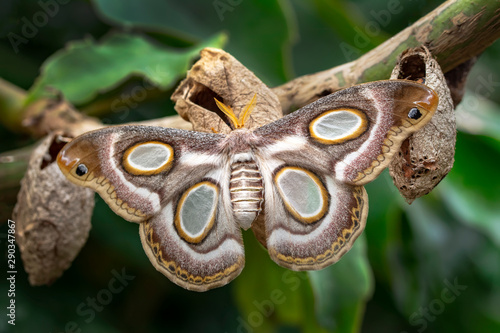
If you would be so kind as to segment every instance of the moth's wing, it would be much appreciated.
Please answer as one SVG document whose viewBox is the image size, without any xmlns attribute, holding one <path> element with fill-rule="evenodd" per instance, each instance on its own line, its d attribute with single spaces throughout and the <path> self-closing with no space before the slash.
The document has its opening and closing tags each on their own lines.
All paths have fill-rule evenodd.
<svg viewBox="0 0 500 333">
<path fill-rule="evenodd" d="M 266 159 L 260 163 L 265 185 L 265 225 L 266 245 L 270 256 L 275 262 L 284 267 L 295 270 L 314 270 L 321 269 L 339 260 L 341 256 L 349 250 L 354 241 L 361 233 L 365 226 L 368 209 L 368 198 L 364 187 L 339 182 L 331 175 L 296 163 L 292 164 L 286 160 Z"/>
<path fill-rule="evenodd" d="M 375 179 L 390 162 L 404 140 L 427 123 L 437 109 L 438 97 L 433 90 L 424 85 L 404 80 L 387 80 L 358 85 L 337 92 L 320 99 L 277 121 L 255 130 L 255 134 L 266 139 L 263 146 L 273 157 L 286 159 L 289 163 L 318 168 L 329 172 L 340 182 L 355 185 L 363 185 Z"/>
<path fill-rule="evenodd" d="M 156 268 L 174 282 L 188 289 L 202 291 L 228 283 L 239 274 L 244 264 L 244 255 L 241 231 L 234 220 L 228 190 L 228 163 L 218 149 L 220 141 L 225 137 L 221 135 L 154 127 L 138 126 L 117 126 L 91 132 L 76 138 L 63 148 L 58 158 L 59 166 L 68 179 L 77 184 L 95 189 L 116 213 L 129 221 L 141 222 L 140 231 L 143 246 L 150 260 Z"/>
<path fill-rule="evenodd" d="M 114 126 L 86 133 L 74 139 L 63 148 L 58 156 L 58 165 L 65 176 L 73 183 L 94 189 L 118 215 L 129 221 L 138 222 L 144 221 L 160 212 L 163 202 L 168 202 L 185 184 L 201 178 L 208 172 L 218 165 L 219 161 L 212 153 L 224 136 L 219 135 L 157 127 L 143 126 Z"/>
<path fill-rule="evenodd" d="M 368 208 L 368 198 L 362 185 L 372 180 L 389 164 L 393 154 L 398 150 L 402 141 L 429 121 L 437 106 L 437 95 L 426 86 L 403 80 L 393 81 L 381 81 L 352 87 L 327 96 L 277 121 L 255 130 L 254 134 L 262 138 L 262 145 L 258 148 L 259 161 L 265 184 L 265 222 L 266 242 L 271 258 L 282 266 L 297 270 L 321 269 L 336 261 L 351 248 L 354 241 L 364 229 Z"/>
<path fill-rule="evenodd" d="M 244 265 L 244 252 L 241 231 L 234 219 L 229 194 L 229 186 L 227 177 L 222 177 L 227 171 L 221 167 L 209 173 L 193 184 L 184 187 L 181 192 L 165 205 L 160 213 L 149 220 L 140 225 L 141 240 L 145 251 L 155 268 L 175 283 L 189 290 L 204 291 L 227 284 L 239 275 Z"/>
</svg>

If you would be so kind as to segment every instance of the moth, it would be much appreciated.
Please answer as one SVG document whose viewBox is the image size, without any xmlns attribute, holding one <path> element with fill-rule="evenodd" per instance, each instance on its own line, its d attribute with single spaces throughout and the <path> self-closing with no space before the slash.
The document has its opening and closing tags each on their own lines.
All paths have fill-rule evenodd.
<svg viewBox="0 0 500 333">
<path fill-rule="evenodd" d="M 57 159 L 61 171 L 73 183 L 94 189 L 118 215 L 129 221 L 139 223 L 143 248 L 155 268 L 175 283 L 189 290 L 203 291 L 224 285 L 239 275 L 244 265 L 244 252 L 241 230 L 250 228 L 259 214 L 263 214 L 267 248 L 271 259 L 281 266 L 294 270 L 318 270 L 336 262 L 350 247 L 364 229 L 368 210 L 368 197 L 363 185 L 375 179 L 390 162 L 394 153 L 398 151 L 403 140 L 426 124 L 436 110 L 439 98 L 434 91 L 423 84 L 402 80 L 387 80 L 358 85 L 330 94 L 276 121 L 251 131 L 243 127 L 259 97 L 257 95 L 237 118 L 231 108 L 217 101 L 233 130 L 228 135 L 146 126 L 115 126 L 86 133 L 74 139 L 61 150 Z"/>
</svg>

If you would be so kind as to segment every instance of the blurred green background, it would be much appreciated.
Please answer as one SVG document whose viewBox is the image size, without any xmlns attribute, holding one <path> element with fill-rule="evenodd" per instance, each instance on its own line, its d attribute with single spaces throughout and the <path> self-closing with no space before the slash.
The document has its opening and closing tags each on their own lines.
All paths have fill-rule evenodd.
<svg viewBox="0 0 500 333">
<path fill-rule="evenodd" d="M 498 41 L 483 54 L 469 76 L 467 96 L 457 110 L 458 136 L 454 169 L 432 193 L 408 206 L 400 196 L 386 172 L 367 187 L 370 200 L 370 211 L 365 232 L 339 263 L 317 272 L 295 273 L 277 266 L 257 242 L 250 231 L 245 232 L 246 266 L 241 275 L 227 286 L 204 293 L 189 292 L 175 285 L 155 270 L 143 252 L 136 225 L 116 217 L 98 196 L 89 240 L 70 268 L 52 286 L 30 287 L 17 255 L 19 271 L 16 282 L 16 327 L 9 326 L 4 312 L 7 305 L 7 281 L 0 279 L 1 305 L 0 332 L 399 332 L 500 332 L 500 181 L 496 174 L 500 160 L 500 46 Z M 288 0 L 218 0 L 214 1 L 132 0 L 54 0 L 48 1 L 2 0 L 0 16 L 0 77 L 29 91 L 32 99 L 38 98 L 48 84 L 54 86 L 82 111 L 112 123 L 155 118 L 175 113 L 169 97 L 203 45 L 223 47 L 270 86 L 279 85 L 297 76 L 322 70 L 347 62 L 366 52 L 440 5 L 442 1 L 391 0 L 398 10 L 385 21 L 379 15 L 388 9 L 388 3 L 380 0 Z M 25 146 L 33 140 L 0 125 L 0 152 Z M 92 299 L 101 297 L 116 272 L 131 276 L 122 290 L 92 310 Z M 363 45 L 353 43 L 357 34 L 366 34 L 365 27 L 370 22 L 378 24 L 380 30 L 370 34 Z M 0 228 L 1 251 L 7 253 L 5 219 Z M 356 53 L 345 54 L 340 45 L 356 46 Z M 2 216 L 11 216 L 6 205 L 2 205 Z"/>
</svg>

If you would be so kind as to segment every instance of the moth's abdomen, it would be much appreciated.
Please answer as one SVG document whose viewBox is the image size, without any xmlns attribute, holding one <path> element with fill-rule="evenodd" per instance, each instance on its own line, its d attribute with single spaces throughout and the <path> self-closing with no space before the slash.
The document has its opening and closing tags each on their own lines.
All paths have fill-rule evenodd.
<svg viewBox="0 0 500 333">
<path fill-rule="evenodd" d="M 236 221 L 244 230 L 248 229 L 256 218 L 262 209 L 263 195 L 263 183 L 262 176 L 257 165 L 253 159 L 249 160 L 243 161 L 234 161 L 231 165 L 230 194 L 231 200 Z"/>
</svg>

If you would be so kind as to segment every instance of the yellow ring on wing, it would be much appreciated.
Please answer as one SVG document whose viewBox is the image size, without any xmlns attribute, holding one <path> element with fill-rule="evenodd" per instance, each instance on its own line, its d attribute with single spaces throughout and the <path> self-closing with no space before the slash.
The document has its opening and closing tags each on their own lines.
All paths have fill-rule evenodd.
<svg viewBox="0 0 500 333">
<path fill-rule="evenodd" d="M 330 110 L 323 113 L 314 119 L 309 126 L 309 131 L 312 138 L 321 143 L 326 144 L 336 144 L 359 137 L 361 135 L 365 132 L 368 127 L 368 121 L 365 114 L 359 110 L 347 108 Z"/>
<path fill-rule="evenodd" d="M 175 216 L 175 226 L 181 237 L 189 243 L 200 243 L 207 235 L 213 226 L 217 210 L 217 205 L 219 190 L 216 185 L 208 181 L 203 181 L 192 186 L 183 193 L 177 205 Z M 192 212 L 201 216 L 194 216 L 199 219 L 202 218 L 201 229 L 194 234 L 187 230 L 186 223 L 197 223 L 194 219 L 190 221 L 184 221 L 184 206 L 187 200 L 191 200 Z M 204 189 L 201 187 L 206 187 L 210 190 L 213 191 L 209 211 L 204 211 L 203 208 L 206 208 L 206 202 L 200 201 L 200 197 L 192 199 L 188 197 L 191 195 L 196 196 L 196 192 Z M 201 197 L 201 199 L 206 199 L 206 197 Z M 199 215 L 205 213 L 205 216 Z M 188 215 L 191 212 L 187 212 Z"/>
<path fill-rule="evenodd" d="M 134 175 L 154 175 L 162 172 L 167 171 L 171 168 L 174 157 L 174 151 L 172 147 L 165 143 L 157 141 L 140 142 L 127 149 L 123 157 L 123 166 L 126 171 Z"/>
</svg>

